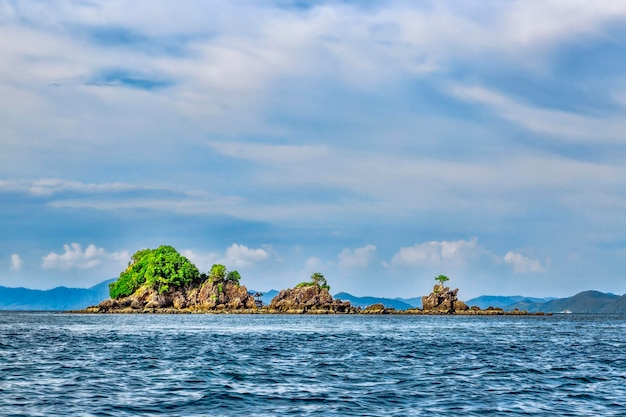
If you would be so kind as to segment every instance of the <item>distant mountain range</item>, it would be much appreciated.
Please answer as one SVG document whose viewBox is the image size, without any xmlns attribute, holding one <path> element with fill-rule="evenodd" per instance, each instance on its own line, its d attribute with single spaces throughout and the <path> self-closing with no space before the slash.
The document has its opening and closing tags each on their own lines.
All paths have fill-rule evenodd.
<svg viewBox="0 0 626 417">
<path fill-rule="evenodd" d="M 497 296 L 485 295 L 467 300 L 466 304 L 470 306 L 478 306 L 482 309 L 489 307 L 500 307 L 507 311 L 515 309 L 537 312 L 556 313 L 568 310 L 574 313 L 619 314 L 626 314 L 626 295 L 621 296 L 613 294 L 594 291 L 585 291 L 571 297 L 563 298 L 538 298 L 518 296 Z M 89 288 L 75 288 L 59 287 L 48 290 L 35 290 L 23 288 L 11 288 L 0 286 L 0 310 L 67 310 L 82 309 L 88 306 L 95 305 L 109 297 L 108 284 L 116 279 L 110 279 Z M 359 297 L 341 291 L 333 296 L 358 307 L 366 307 L 373 304 L 381 303 L 387 308 L 393 308 L 400 310 L 417 307 L 421 307 L 421 297 L 407 298 Z M 263 293 L 262 300 L 266 306 L 280 291 L 271 290 Z"/>
<path fill-rule="evenodd" d="M 76 288 L 58 287 L 48 290 L 37 290 L 22 288 L 11 288 L 0 286 L 0 310 L 51 310 L 56 311 L 82 309 L 88 306 L 95 305 L 109 297 L 109 291 L 108 284 L 116 279 L 110 279 L 89 288 Z"/>
<path fill-rule="evenodd" d="M 626 314 L 626 295 L 623 296 L 595 291 L 584 291 L 571 297 L 563 298 L 537 298 L 517 296 L 482 296 L 466 301 L 469 306 L 476 305 L 484 309 L 490 306 L 503 308 L 508 311 L 516 309 L 532 312 L 537 312 L 556 313 L 566 311 L 570 311 L 574 313 L 591 314 Z"/>
<path fill-rule="evenodd" d="M 542 303 L 522 302 L 514 304 L 508 307 L 511 309 L 517 308 L 521 310 L 523 309 L 532 312 L 542 311 L 545 312 L 559 312 L 568 310 L 574 313 L 594 313 L 601 314 L 605 313 L 620 314 L 626 313 L 626 296 L 621 296 L 594 291 L 585 291 L 571 297 L 559 299 L 555 299 Z"/>
<path fill-rule="evenodd" d="M 498 307 L 507 310 L 513 305 L 517 303 L 540 304 L 554 299 L 553 297 L 543 298 L 538 298 L 519 296 L 500 296 L 485 295 L 470 299 L 464 302 L 469 306 L 477 306 L 483 309 L 490 307 Z M 521 310 L 525 308 L 517 307 Z M 511 310 L 515 308 L 514 306 Z"/>
<path fill-rule="evenodd" d="M 348 293 L 341 292 L 334 295 L 334 297 L 343 301 L 350 301 L 351 304 L 356 307 L 365 307 L 369 306 L 373 304 L 381 303 L 387 308 L 393 308 L 399 310 L 405 310 L 413 307 L 414 306 L 401 299 L 395 299 L 375 297 L 360 297 L 354 296 Z"/>
<path fill-rule="evenodd" d="M 373 304 L 382 303 L 387 308 L 394 308 L 400 310 L 416 307 L 421 307 L 421 297 L 417 297 L 408 299 L 398 298 L 393 299 L 389 298 L 373 297 L 358 297 L 341 291 L 340 293 L 334 294 L 333 297 L 344 301 L 350 301 L 353 306 L 360 307 L 366 307 Z M 268 305 L 275 296 L 278 295 L 279 291 L 273 289 L 261 294 L 263 294 L 261 299 L 265 305 Z M 255 293 L 258 291 L 249 290 L 250 295 Z"/>
</svg>

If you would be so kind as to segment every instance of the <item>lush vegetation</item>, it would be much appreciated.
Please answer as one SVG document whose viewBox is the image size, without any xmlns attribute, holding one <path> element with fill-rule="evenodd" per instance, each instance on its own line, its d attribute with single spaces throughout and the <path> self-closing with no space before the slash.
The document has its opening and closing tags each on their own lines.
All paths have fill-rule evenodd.
<svg viewBox="0 0 626 417">
<path fill-rule="evenodd" d="M 121 273 L 119 279 L 109 285 L 109 292 L 112 299 L 133 295 L 135 291 L 144 286 L 156 289 L 161 294 L 171 289 L 197 284 L 206 280 L 218 284 L 219 292 L 223 292 L 223 284 L 229 281 L 238 285 L 241 277 L 238 271 L 228 271 L 224 265 L 214 264 L 207 274 L 200 274 L 196 266 L 170 246 L 161 246 L 156 249 L 143 249 L 136 252 L 132 257 L 127 269 Z"/>
<path fill-rule="evenodd" d="M 119 279 L 109 285 L 110 296 L 114 299 L 131 295 L 142 286 L 146 286 L 156 289 L 161 293 L 168 291 L 170 287 L 181 287 L 191 284 L 201 278 L 196 266 L 170 246 L 161 246 L 156 249 L 145 249 L 137 251 L 132 257 L 127 269 L 121 273 Z"/>
<path fill-rule="evenodd" d="M 234 270 L 229 272 L 224 265 L 220 264 L 214 264 L 207 275 L 207 278 L 212 282 L 218 282 L 216 283 L 225 282 L 232 282 L 238 284 L 241 278 L 241 276 L 238 271 Z"/>
<path fill-rule="evenodd" d="M 330 286 L 328 284 L 326 279 L 321 273 L 317 272 L 311 275 L 311 281 L 303 282 L 296 285 L 296 288 L 311 286 L 316 286 L 330 290 Z"/>
<path fill-rule="evenodd" d="M 443 290 L 444 286 L 444 283 L 447 281 L 449 281 L 449 279 L 447 276 L 443 275 L 440 275 L 435 278 L 436 281 L 439 281 L 442 288 Z"/>
</svg>

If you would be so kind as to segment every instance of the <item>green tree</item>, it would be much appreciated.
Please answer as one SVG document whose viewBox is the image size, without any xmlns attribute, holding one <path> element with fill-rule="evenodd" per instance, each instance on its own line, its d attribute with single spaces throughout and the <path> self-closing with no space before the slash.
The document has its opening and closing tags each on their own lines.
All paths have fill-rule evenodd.
<svg viewBox="0 0 626 417">
<path fill-rule="evenodd" d="M 220 264 L 214 264 L 211 268 L 208 274 L 209 281 L 210 280 L 215 282 L 218 281 L 223 281 L 226 277 L 227 273 L 227 269 L 224 265 Z"/>
<path fill-rule="evenodd" d="M 327 289 L 331 288 L 328 285 L 326 278 L 321 273 L 317 272 L 316 272 L 311 275 L 311 281 L 313 284 L 318 286 L 322 288 L 327 288 Z"/>
<path fill-rule="evenodd" d="M 443 290 L 444 286 L 444 283 L 447 281 L 449 281 L 449 279 L 447 276 L 443 275 L 440 275 L 435 278 L 436 281 L 439 281 L 442 288 Z"/>
<path fill-rule="evenodd" d="M 226 281 L 230 281 L 235 283 L 238 284 L 241 278 L 241 276 L 238 271 L 234 270 L 233 271 L 229 271 L 226 276 Z"/>
<path fill-rule="evenodd" d="M 109 291 L 111 298 L 118 298 L 131 295 L 142 286 L 146 286 L 156 289 L 161 293 L 165 292 L 171 287 L 183 287 L 199 279 L 199 270 L 187 258 L 181 255 L 172 246 L 161 246 L 156 249 L 143 249 L 136 252 L 132 257 L 127 269 L 121 273 L 119 279 L 109 285 Z"/>
<path fill-rule="evenodd" d="M 330 290 L 330 286 L 328 284 L 326 279 L 321 273 L 317 272 L 316 272 L 311 275 L 311 281 L 305 282 L 300 283 L 296 285 L 296 288 L 303 287 L 312 286 L 316 286 Z"/>
</svg>

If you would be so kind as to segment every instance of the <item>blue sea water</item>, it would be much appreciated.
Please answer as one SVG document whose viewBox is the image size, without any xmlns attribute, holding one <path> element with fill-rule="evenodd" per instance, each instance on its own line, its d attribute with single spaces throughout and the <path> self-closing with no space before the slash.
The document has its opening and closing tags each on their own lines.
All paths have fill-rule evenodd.
<svg viewBox="0 0 626 417">
<path fill-rule="evenodd" d="M 626 317 L 570 315 L 546 317 L 358 316 L 186 315 L 75 315 L 71 314 L 0 312 L 0 415 L 5 416 L 317 416 L 548 415 L 571 416 L 626 416 Z"/>
</svg>

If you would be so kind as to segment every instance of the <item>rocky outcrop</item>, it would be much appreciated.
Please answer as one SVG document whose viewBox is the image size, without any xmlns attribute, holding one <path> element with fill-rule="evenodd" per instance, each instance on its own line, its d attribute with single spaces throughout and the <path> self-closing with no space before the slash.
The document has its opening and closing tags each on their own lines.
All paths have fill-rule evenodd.
<svg viewBox="0 0 626 417">
<path fill-rule="evenodd" d="M 451 290 L 449 287 L 443 287 L 443 285 L 438 284 L 434 286 L 433 291 L 427 296 L 422 296 L 422 310 L 424 313 L 435 314 L 452 314 L 458 311 L 465 311 L 469 309 L 467 305 L 457 299 L 458 289 Z"/>
<path fill-rule="evenodd" d="M 140 288 L 131 296 L 106 300 L 97 305 L 75 312 L 80 313 L 160 313 L 173 314 L 184 313 L 297 314 L 360 314 L 377 315 L 381 314 L 436 315 L 454 314 L 459 315 L 529 315 L 527 311 L 516 310 L 507 312 L 500 308 L 489 307 L 483 310 L 476 306 L 469 307 L 463 302 L 457 299 L 458 290 L 435 285 L 432 293 L 422 298 L 422 309 L 416 308 L 401 310 L 386 307 L 381 303 L 374 304 L 363 309 L 352 306 L 350 302 L 332 298 L 327 288 L 316 285 L 309 285 L 283 290 L 265 307 L 257 307 L 253 296 L 249 294 L 246 287 L 235 282 L 223 280 L 217 281 L 206 280 L 184 288 L 174 288 L 161 294 L 155 289 L 144 286 Z M 533 313 L 539 315 L 544 313 Z"/>
<path fill-rule="evenodd" d="M 234 282 L 226 281 L 214 282 L 206 279 L 201 285 L 184 288 L 178 288 L 159 294 L 157 290 L 147 287 L 142 287 L 130 296 L 117 299 L 108 299 L 95 306 L 87 308 L 84 312 L 91 313 L 174 313 L 211 312 L 231 312 L 252 313 L 257 311 L 254 300 L 245 287 Z"/>
<path fill-rule="evenodd" d="M 354 314 L 359 311 L 347 301 L 342 301 L 337 299 L 333 299 L 328 290 L 317 285 L 306 286 L 283 290 L 273 299 L 265 311 L 269 313 L 302 314 Z"/>
<path fill-rule="evenodd" d="M 393 314 L 397 311 L 393 308 L 387 308 L 381 303 L 377 303 L 367 307 L 359 313 L 364 314 Z"/>
<path fill-rule="evenodd" d="M 433 292 L 426 296 L 422 297 L 422 309 L 413 309 L 403 312 L 406 314 L 444 314 L 467 315 L 487 315 L 491 316 L 500 315 L 527 315 L 530 314 L 526 311 L 515 310 L 510 312 L 505 312 L 502 308 L 490 307 L 484 310 L 477 306 L 468 307 L 464 302 L 457 300 L 458 289 L 451 290 L 451 289 L 438 284 L 433 287 Z"/>
</svg>

